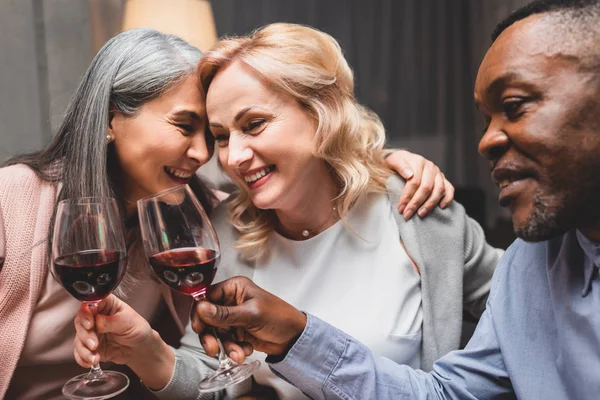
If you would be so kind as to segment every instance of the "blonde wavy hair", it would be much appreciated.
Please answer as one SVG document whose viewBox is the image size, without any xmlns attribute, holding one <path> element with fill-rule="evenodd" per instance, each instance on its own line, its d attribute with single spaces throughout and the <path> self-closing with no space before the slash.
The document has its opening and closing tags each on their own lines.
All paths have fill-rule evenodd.
<svg viewBox="0 0 600 400">
<path fill-rule="evenodd" d="M 236 60 L 243 62 L 257 72 L 271 89 L 289 94 L 294 97 L 311 118 L 317 122 L 313 152 L 314 156 L 325 161 L 329 166 L 339 189 L 335 204 L 338 215 L 341 219 L 357 200 L 366 193 L 385 191 L 385 179 L 391 174 L 383 159 L 383 147 L 385 140 L 385 132 L 381 121 L 376 114 L 358 103 L 354 96 L 354 85 L 353 74 L 337 41 L 329 35 L 311 27 L 296 24 L 274 23 L 259 29 L 247 36 L 226 38 L 222 40 L 200 60 L 198 68 L 200 90 L 205 98 L 212 80 L 218 72 Z M 230 203 L 231 223 L 241 234 L 236 246 L 246 260 L 256 260 L 268 250 L 266 243 L 276 224 L 275 213 L 271 210 L 261 210 L 254 206 L 246 187 L 241 187 Z"/>
</svg>

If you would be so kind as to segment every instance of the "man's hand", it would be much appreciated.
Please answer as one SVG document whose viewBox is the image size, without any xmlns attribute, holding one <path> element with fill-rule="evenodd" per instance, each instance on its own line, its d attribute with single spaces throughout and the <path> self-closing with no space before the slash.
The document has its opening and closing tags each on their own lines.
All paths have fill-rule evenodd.
<svg viewBox="0 0 600 400">
<path fill-rule="evenodd" d="M 207 297 L 208 301 L 201 301 L 196 304 L 195 311 L 192 315 L 192 328 L 199 334 L 202 345 L 207 353 L 212 356 L 216 355 L 218 351 L 218 346 L 214 337 L 206 327 L 210 326 L 230 329 L 241 346 L 248 349 L 248 344 L 254 349 L 261 351 L 267 354 L 279 356 L 285 355 L 291 346 L 304 330 L 307 320 L 306 315 L 276 296 L 260 288 L 247 278 L 243 277 L 234 277 L 210 287 Z"/>
</svg>

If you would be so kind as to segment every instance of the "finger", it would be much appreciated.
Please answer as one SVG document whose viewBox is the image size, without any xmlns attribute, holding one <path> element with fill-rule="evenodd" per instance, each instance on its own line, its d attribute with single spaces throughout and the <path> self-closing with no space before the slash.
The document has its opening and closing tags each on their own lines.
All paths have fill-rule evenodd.
<svg viewBox="0 0 600 400">
<path fill-rule="evenodd" d="M 219 347 L 215 337 L 213 335 L 206 333 L 208 334 L 199 335 L 200 342 L 203 348 L 208 356 L 213 357 L 217 355 L 219 350 Z"/>
<path fill-rule="evenodd" d="M 79 311 L 75 318 L 74 322 L 76 329 L 79 324 L 83 328 L 88 330 L 93 328 L 94 324 L 93 323 L 94 316 L 93 315 L 86 304 L 82 303 Z"/>
<path fill-rule="evenodd" d="M 96 333 L 93 329 L 93 315 L 88 311 L 80 311 L 74 320 L 74 324 L 76 332 L 76 339 L 78 339 L 83 343 L 91 350 L 96 350 L 99 342 L 98 337 Z"/>
<path fill-rule="evenodd" d="M 434 187 L 431 194 L 424 204 L 419 208 L 418 213 L 419 217 L 423 217 L 433 210 L 444 197 L 444 192 L 445 188 L 443 176 L 441 173 L 436 176 L 435 180 Z"/>
<path fill-rule="evenodd" d="M 120 300 L 112 294 L 97 303 L 97 314 L 111 315 L 117 312 L 119 306 Z"/>
<path fill-rule="evenodd" d="M 99 358 L 98 354 L 92 351 L 80 340 L 76 337 L 74 341 L 74 354 L 76 357 L 76 362 L 79 358 L 78 364 L 88 368 L 98 360 Z M 87 365 L 81 365 L 85 363 Z"/>
<path fill-rule="evenodd" d="M 89 350 L 94 351 L 97 349 L 99 341 L 96 333 L 92 330 L 88 330 L 84 328 L 81 324 L 75 324 L 76 334 L 76 339 L 80 340 Z"/>
<path fill-rule="evenodd" d="M 247 334 L 246 337 L 247 343 L 252 346 L 253 350 L 257 350 L 270 355 L 278 355 L 284 350 L 283 346 L 278 344 L 264 341 L 257 338 L 250 334 Z"/>
<path fill-rule="evenodd" d="M 418 187 L 412 198 L 406 207 L 403 215 L 406 220 L 410 219 L 430 195 L 434 186 L 435 177 L 439 170 L 435 164 L 428 162 L 425 167 Z"/>
<path fill-rule="evenodd" d="M 232 306 L 232 307 L 216 305 L 205 301 L 200 301 L 196 308 L 198 317 L 207 324 L 215 327 L 226 328 L 233 326 L 239 326 L 244 327 L 249 325 L 253 316 L 252 310 L 244 303 L 238 306 Z"/>
<path fill-rule="evenodd" d="M 412 215 L 416 209 L 408 209 L 407 207 L 409 203 L 418 189 L 421 183 L 421 172 L 417 172 L 419 173 L 415 173 L 411 179 L 406 181 L 405 187 L 402 191 L 398 205 L 398 212 L 406 216 L 406 214 Z"/>
<path fill-rule="evenodd" d="M 445 192 L 444 197 L 440 203 L 440 207 L 443 208 L 447 207 L 450 203 L 454 200 L 455 190 L 454 186 L 446 179 L 443 173 L 442 174 L 445 188 L 444 191 Z"/>
<path fill-rule="evenodd" d="M 223 341 L 222 343 L 225 351 L 227 355 L 237 363 L 243 363 L 246 357 L 246 353 L 244 349 L 238 344 L 234 342 L 230 341 Z"/>
<path fill-rule="evenodd" d="M 213 303 L 223 305 L 236 305 L 244 302 L 245 298 L 248 294 L 257 288 L 255 284 L 251 280 L 246 277 L 240 276 L 236 276 L 220 282 L 211 286 L 207 294 L 207 299 Z"/>
<path fill-rule="evenodd" d="M 411 153 L 405 151 L 399 150 L 401 151 L 395 151 L 389 155 L 386 159 L 386 163 L 390 169 L 396 172 L 406 180 L 411 179 L 414 174 L 414 169 L 408 160 L 409 156 L 410 158 Z M 421 165 L 416 165 L 416 169 L 420 169 Z M 419 161 L 415 159 L 415 163 L 419 164 Z"/>
</svg>

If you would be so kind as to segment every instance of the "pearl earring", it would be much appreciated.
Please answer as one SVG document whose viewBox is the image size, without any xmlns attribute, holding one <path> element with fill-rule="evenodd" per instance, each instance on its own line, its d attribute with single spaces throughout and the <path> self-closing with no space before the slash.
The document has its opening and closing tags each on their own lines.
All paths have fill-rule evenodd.
<svg viewBox="0 0 600 400">
<path fill-rule="evenodd" d="M 108 144 L 112 142 L 113 140 L 112 136 L 108 134 L 106 136 L 106 143 Z"/>
</svg>

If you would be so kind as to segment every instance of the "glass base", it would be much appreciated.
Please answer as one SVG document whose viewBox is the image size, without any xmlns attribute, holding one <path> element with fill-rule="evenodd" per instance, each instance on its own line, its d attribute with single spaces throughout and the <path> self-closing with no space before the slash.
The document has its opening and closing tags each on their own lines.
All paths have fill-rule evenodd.
<svg viewBox="0 0 600 400">
<path fill-rule="evenodd" d="M 77 376 L 68 381 L 63 387 L 62 392 L 65 397 L 72 399 L 98 400 L 111 398 L 125 391 L 129 385 L 129 378 L 124 374 L 114 371 L 103 371 L 102 377 L 95 379 L 89 379 L 88 373 Z"/>
<path fill-rule="evenodd" d="M 208 393 L 222 390 L 230 386 L 243 381 L 250 377 L 260 366 L 260 362 L 257 360 L 244 364 L 237 364 L 225 369 L 219 369 L 212 375 L 200 382 L 199 387 L 199 393 Z"/>
</svg>

